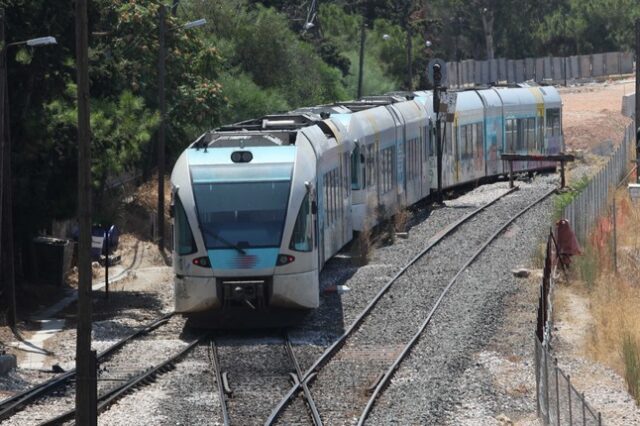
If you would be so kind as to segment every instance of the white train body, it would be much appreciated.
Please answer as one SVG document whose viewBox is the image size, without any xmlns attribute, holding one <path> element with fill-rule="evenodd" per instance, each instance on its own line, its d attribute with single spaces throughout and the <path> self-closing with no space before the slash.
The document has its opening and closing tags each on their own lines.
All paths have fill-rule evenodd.
<svg viewBox="0 0 640 426">
<path fill-rule="evenodd" d="M 193 313 L 241 306 L 263 309 L 276 307 L 310 309 L 319 306 L 319 272 L 324 264 L 353 238 L 354 232 L 369 229 L 406 207 L 428 196 L 437 186 L 433 99 L 432 92 L 416 92 L 410 96 L 389 95 L 336 105 L 305 108 L 286 114 L 236 124 L 206 133 L 181 154 L 172 172 L 174 231 L 175 311 Z M 561 99 L 553 87 L 495 88 L 457 93 L 456 110 L 443 127 L 443 187 L 448 188 L 505 173 L 506 168 L 499 156 L 504 152 L 554 154 L 562 151 Z M 529 171 L 552 167 L 550 163 L 530 162 L 518 165 L 517 170 Z"/>
</svg>

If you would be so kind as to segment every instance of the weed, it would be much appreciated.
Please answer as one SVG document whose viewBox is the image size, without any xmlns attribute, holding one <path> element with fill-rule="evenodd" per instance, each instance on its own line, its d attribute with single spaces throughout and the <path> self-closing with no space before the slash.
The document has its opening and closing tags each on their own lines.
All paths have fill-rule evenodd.
<svg viewBox="0 0 640 426">
<path fill-rule="evenodd" d="M 640 353 L 637 341 L 628 333 L 623 337 L 622 348 L 622 352 L 624 364 L 624 375 L 629 393 L 634 397 L 637 403 L 640 403 Z"/>
<path fill-rule="evenodd" d="M 563 215 L 564 209 L 590 184 L 590 180 L 585 176 L 579 180 L 572 186 L 570 191 L 562 193 L 555 198 L 554 215 L 556 219 L 560 219 Z"/>
<path fill-rule="evenodd" d="M 405 232 L 408 223 L 411 217 L 411 213 L 406 209 L 401 209 L 394 217 L 394 227 L 396 232 Z"/>
<path fill-rule="evenodd" d="M 587 289 L 591 290 L 595 287 L 598 276 L 599 268 L 599 260 L 596 251 L 589 244 L 585 249 L 582 255 L 577 258 L 576 263 L 577 270 L 579 274 L 579 278 L 583 281 L 587 288 Z"/>
</svg>

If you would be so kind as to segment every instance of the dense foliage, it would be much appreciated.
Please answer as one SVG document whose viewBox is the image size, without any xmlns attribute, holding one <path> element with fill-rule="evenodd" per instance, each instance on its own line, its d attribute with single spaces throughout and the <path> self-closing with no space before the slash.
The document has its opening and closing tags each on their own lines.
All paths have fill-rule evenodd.
<svg viewBox="0 0 640 426">
<path fill-rule="evenodd" d="M 505 56 L 512 58 L 553 54 L 573 54 L 632 48 L 634 20 L 640 16 L 640 6 L 634 0 L 423 0 L 302 0 L 227 0 L 223 1 L 173 0 L 180 5 L 167 18 L 167 90 L 168 120 L 167 161 L 169 168 L 181 150 L 201 132 L 216 125 L 303 106 L 353 98 L 357 93 L 361 28 L 365 24 L 363 94 L 425 87 L 423 71 L 429 58 L 439 56 L 448 60 Z M 17 233 L 28 238 L 35 230 L 47 228 L 52 218 L 72 218 L 76 210 L 75 42 L 73 2 L 64 3 L 41 0 L 0 0 L 6 9 L 6 42 L 13 42 L 50 34 L 58 38 L 58 45 L 38 48 L 12 46 L 7 51 L 16 212 Z M 149 175 L 155 164 L 154 140 L 158 124 L 158 0 L 91 0 L 90 5 L 90 64 L 93 147 L 93 170 L 97 217 L 109 179 L 126 171 Z M 204 27 L 186 30 L 183 23 L 205 17 L 209 23 Z"/>
</svg>

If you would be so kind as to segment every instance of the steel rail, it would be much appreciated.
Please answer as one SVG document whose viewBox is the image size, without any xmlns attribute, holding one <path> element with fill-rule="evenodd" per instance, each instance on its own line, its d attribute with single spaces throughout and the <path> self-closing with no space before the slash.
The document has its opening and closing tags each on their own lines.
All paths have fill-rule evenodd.
<svg viewBox="0 0 640 426">
<path fill-rule="evenodd" d="M 288 333 L 285 331 L 284 333 L 285 345 L 290 359 L 295 368 L 298 382 L 301 383 L 303 389 L 304 395 L 310 410 L 310 414 L 312 418 L 313 422 L 315 426 L 324 426 L 322 421 L 316 405 L 307 384 L 303 380 L 303 373 L 293 351 L 292 344 Z"/>
<path fill-rule="evenodd" d="M 218 354 L 217 347 L 213 338 L 212 338 L 210 342 L 210 347 L 209 356 L 211 367 L 213 371 L 216 381 L 218 389 L 219 396 L 223 419 L 223 426 L 230 426 L 230 421 L 226 399 L 226 395 L 222 378 L 221 366 Z"/>
<path fill-rule="evenodd" d="M 300 381 L 292 387 L 273 410 L 265 425 L 273 425 L 290 401 L 302 387 L 302 383 L 308 384 L 316 376 L 315 373 L 334 356 L 353 332 L 357 330 L 367 315 L 371 312 L 378 302 L 387 292 L 396 281 L 416 262 L 447 236 L 466 222 L 478 214 L 504 197 L 519 189 L 514 187 L 487 203 L 479 207 L 443 229 L 428 240 L 427 245 L 385 284 L 342 335 L 336 339 L 332 345 L 323 352 L 323 353 L 306 372 Z"/>
<path fill-rule="evenodd" d="M 143 372 L 117 387 L 98 397 L 97 412 L 98 414 L 134 387 L 143 384 L 147 384 L 157 375 L 173 369 L 175 363 L 189 352 L 206 338 L 208 334 L 203 334 L 191 342 L 176 354 L 154 367 Z M 74 419 L 76 411 L 74 408 L 54 418 L 41 423 L 40 426 L 50 426 L 57 425 Z"/>
<path fill-rule="evenodd" d="M 398 356 L 394 362 L 386 371 L 382 379 L 379 381 L 359 419 L 358 426 L 362 426 L 366 420 L 379 395 L 387 385 L 402 361 L 409 353 L 427 326 L 446 295 L 462 273 L 471 265 L 502 232 L 517 219 L 532 208 L 556 192 L 555 187 L 527 206 L 501 226 L 495 233 L 491 235 L 464 265 L 459 270 L 456 274 L 450 281 L 447 286 L 442 292 L 426 318 L 412 338 Z"/>
<path fill-rule="evenodd" d="M 18 410 L 25 405 L 42 396 L 46 395 L 74 378 L 77 370 L 74 368 L 57 377 L 48 380 L 0 402 L 0 421 L 6 420 Z M 132 334 L 122 339 L 102 352 L 98 354 L 97 359 L 99 361 L 107 357 L 128 342 L 142 335 L 146 334 L 164 324 L 175 314 L 169 313 L 156 320 Z"/>
</svg>

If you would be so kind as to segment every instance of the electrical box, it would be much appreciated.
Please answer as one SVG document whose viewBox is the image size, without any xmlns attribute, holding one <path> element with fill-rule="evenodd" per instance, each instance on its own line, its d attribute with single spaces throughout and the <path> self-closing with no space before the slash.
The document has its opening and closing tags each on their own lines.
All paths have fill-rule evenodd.
<svg viewBox="0 0 640 426">
<path fill-rule="evenodd" d="M 632 201 L 636 201 L 640 200 L 640 184 L 634 183 L 629 183 L 628 185 L 629 195 Z"/>
</svg>

